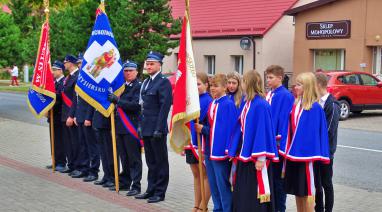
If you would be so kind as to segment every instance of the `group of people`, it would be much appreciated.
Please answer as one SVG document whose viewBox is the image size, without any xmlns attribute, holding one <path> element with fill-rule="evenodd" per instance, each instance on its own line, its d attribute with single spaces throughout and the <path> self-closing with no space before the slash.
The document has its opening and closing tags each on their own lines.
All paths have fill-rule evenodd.
<svg viewBox="0 0 382 212">
<path fill-rule="evenodd" d="M 197 82 L 201 108 L 199 122 L 191 122 L 191 141 L 185 148 L 186 162 L 190 165 L 194 178 L 195 205 L 192 211 L 200 211 L 204 210 L 201 198 L 203 191 L 208 201 L 211 196 L 214 206 L 213 211 L 286 211 L 286 194 L 296 195 L 297 211 L 332 211 L 334 198 L 332 179 L 333 155 L 336 149 L 337 132 L 339 117 L 339 108 L 333 96 L 326 92 L 327 79 L 324 73 L 301 73 L 296 78 L 296 98 L 282 83 L 285 75 L 282 66 L 272 65 L 266 69 L 266 81 L 270 91 L 265 94 L 262 76 L 254 70 L 248 71 L 242 76 L 235 72 L 227 74 L 217 74 L 211 77 L 202 72 L 197 72 Z M 167 120 L 172 102 L 172 87 L 168 79 L 161 74 L 163 55 L 152 51 L 146 56 L 145 67 L 149 76 L 142 84 L 138 77 L 137 63 L 129 61 L 123 64 L 123 71 L 126 82 L 124 91 L 119 97 L 110 92 L 107 99 L 115 105 L 115 120 L 118 158 L 119 188 L 137 199 L 147 199 L 148 204 L 164 201 L 169 179 L 169 168 L 167 142 L 168 125 Z M 92 107 L 76 93 L 75 86 L 82 60 L 68 54 L 63 62 L 55 61 L 52 67 L 55 80 L 57 98 L 54 108 L 54 120 L 48 120 L 54 127 L 56 171 L 67 173 L 74 178 L 83 178 L 83 182 L 91 182 L 115 191 L 114 166 L 111 137 L 111 120 Z M 141 148 L 143 147 L 148 171 L 147 179 L 148 183 L 147 189 L 141 194 L 142 165 Z M 201 190 L 198 162 L 201 158 L 204 162 L 203 171 L 204 191 Z M 198 155 L 197 135 L 201 138 L 203 156 Z M 104 174 L 102 179 L 97 179 L 101 161 Z M 64 71 L 68 72 L 65 78 Z"/>
<path fill-rule="evenodd" d="M 149 76 L 142 84 L 138 78 L 138 67 L 135 62 L 129 61 L 122 65 L 125 82 L 123 94 L 117 96 L 112 93 L 108 94 L 108 100 L 115 105 L 115 119 L 118 159 L 117 167 L 122 166 L 121 170 L 117 170 L 119 174 L 119 190 L 127 191 L 127 196 L 133 196 L 137 199 L 147 199 L 147 203 L 155 203 L 164 200 L 169 180 L 169 168 L 166 138 L 168 132 L 167 125 L 167 118 L 172 102 L 172 88 L 168 79 L 161 74 L 163 55 L 157 52 L 150 52 L 146 57 L 145 67 Z M 92 182 L 96 185 L 102 186 L 115 191 L 114 163 L 112 145 L 111 122 L 110 118 L 105 117 L 90 105 L 76 93 L 75 88 L 82 60 L 72 55 L 67 55 L 63 62 L 55 61 L 52 67 L 56 91 L 56 102 L 53 108 L 54 120 L 47 120 L 53 125 L 54 129 L 55 170 L 59 172 L 66 173 L 73 178 L 83 178 L 83 182 Z M 145 192 L 141 194 L 142 165 L 141 148 L 144 147 L 146 162 L 148 169 L 148 186 Z M 98 180 L 98 175 L 101 161 L 104 174 L 102 178 Z M 64 76 L 65 71 L 69 72 Z"/>
<path fill-rule="evenodd" d="M 211 196 L 214 207 L 213 211 L 222 211 L 226 212 L 235 211 L 286 211 L 286 194 L 294 195 L 296 199 L 297 212 L 322 211 L 333 211 L 334 194 L 332 181 L 333 169 L 333 157 L 337 143 L 337 131 L 339 119 L 339 106 L 333 96 L 326 91 L 327 77 L 324 73 L 301 73 L 296 77 L 295 96 L 282 84 L 285 75 L 282 67 L 273 64 L 265 70 L 266 81 L 270 91 L 265 94 L 262 76 L 254 70 L 246 72 L 242 77 L 236 72 L 225 74 L 217 74 L 209 79 L 205 73 L 197 73 L 197 80 L 201 110 L 199 123 L 193 123 L 191 128 L 192 138 L 189 145 L 185 147 L 186 162 L 190 165 L 194 178 L 194 189 L 195 199 L 193 211 L 202 211 L 204 206 L 201 196 L 203 191 L 208 202 Z M 200 158 L 204 159 L 204 179 L 205 190 L 201 191 L 201 182 L 199 170 L 197 165 Z M 201 136 L 203 157 L 198 156 L 197 136 Z M 323 200 L 325 195 L 325 205 Z"/>
</svg>

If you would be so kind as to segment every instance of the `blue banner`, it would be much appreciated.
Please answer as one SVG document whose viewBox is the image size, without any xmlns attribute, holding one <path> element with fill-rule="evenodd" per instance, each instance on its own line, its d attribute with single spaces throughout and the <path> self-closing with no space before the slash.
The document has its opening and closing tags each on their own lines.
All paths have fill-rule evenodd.
<svg viewBox="0 0 382 212">
<path fill-rule="evenodd" d="M 101 6 L 97 10 L 97 15 L 94 27 L 89 40 L 88 45 L 83 57 L 83 61 L 78 78 L 76 86 L 76 93 L 106 117 L 110 116 L 110 115 L 113 110 L 113 106 L 107 99 L 108 94 L 113 93 L 119 95 L 123 92 L 125 80 L 124 79 L 122 69 L 122 63 L 115 39 L 110 26 L 108 18 Z"/>
<path fill-rule="evenodd" d="M 53 98 L 38 92 L 32 89 L 29 89 L 28 94 L 28 99 L 27 97 L 28 105 L 29 107 L 32 112 L 37 118 L 41 118 L 42 116 L 47 115 L 47 113 L 54 104 L 55 103 L 55 99 Z"/>
</svg>

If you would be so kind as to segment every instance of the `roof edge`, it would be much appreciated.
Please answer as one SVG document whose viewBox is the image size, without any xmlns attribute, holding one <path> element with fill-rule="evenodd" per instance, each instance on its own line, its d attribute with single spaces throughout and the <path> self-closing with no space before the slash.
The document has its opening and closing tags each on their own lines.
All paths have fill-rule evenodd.
<svg viewBox="0 0 382 212">
<path fill-rule="evenodd" d="M 319 7 L 324 6 L 324 5 L 338 1 L 339 0 L 320 0 L 313 2 L 294 8 L 290 9 L 284 12 L 284 15 L 294 16 L 301 12 L 302 12 Z"/>
</svg>

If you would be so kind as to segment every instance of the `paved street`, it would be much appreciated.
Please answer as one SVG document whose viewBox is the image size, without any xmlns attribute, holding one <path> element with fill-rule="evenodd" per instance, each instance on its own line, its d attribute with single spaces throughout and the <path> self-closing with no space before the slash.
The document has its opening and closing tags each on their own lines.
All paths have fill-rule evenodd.
<svg viewBox="0 0 382 212">
<path fill-rule="evenodd" d="M 48 130 L 45 120 L 37 121 L 29 111 L 26 105 L 26 98 L 25 94 L 0 93 L 0 180 L 0 211 L 189 211 L 193 206 L 192 181 L 192 175 L 185 162 L 185 158 L 177 155 L 173 152 L 169 152 L 170 168 L 170 186 L 165 201 L 158 204 L 150 205 L 145 202 L 126 197 L 123 192 L 119 195 L 91 184 L 76 180 L 62 174 L 52 173 L 43 167 L 50 163 Z M 382 207 L 382 168 L 382 134 L 382 111 L 372 111 L 340 123 L 338 147 L 335 159 L 335 172 L 334 176 L 335 188 L 335 211 L 380 211 Z M 295 211 L 293 197 L 288 197 L 288 211 Z M 143 189 L 146 187 L 146 176 L 147 170 L 144 165 Z M 210 203 L 209 208 L 213 207 Z"/>
</svg>

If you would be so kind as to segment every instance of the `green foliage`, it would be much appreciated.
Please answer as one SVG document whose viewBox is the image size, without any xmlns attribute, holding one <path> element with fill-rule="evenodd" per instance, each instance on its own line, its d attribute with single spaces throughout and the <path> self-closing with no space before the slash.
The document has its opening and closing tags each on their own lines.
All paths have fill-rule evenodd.
<svg viewBox="0 0 382 212">
<path fill-rule="evenodd" d="M 20 31 L 18 27 L 14 24 L 14 21 L 11 15 L 3 13 L 0 13 L 0 50 L 1 48 L 0 55 L 0 67 L 7 67 L 18 63 L 20 58 L 18 57 L 19 53 L 20 45 L 19 46 L 20 36 Z"/>
<path fill-rule="evenodd" d="M 160 52 L 164 54 L 168 54 L 168 49 L 177 47 L 178 42 L 170 39 L 171 35 L 180 33 L 180 20 L 174 20 L 171 15 L 171 10 L 167 0 L 109 0 L 105 1 L 106 9 L 117 44 L 123 60 L 129 59 L 138 62 L 141 66 L 148 52 L 152 50 Z M 95 11 L 100 1 L 88 0 L 50 0 L 50 43 L 52 60 L 58 59 L 62 60 L 66 54 L 77 54 L 85 51 L 94 23 L 95 17 Z M 6 33 L 2 31 L 8 31 L 13 40 L 18 39 L 17 45 L 8 40 L 7 48 L 12 48 L 12 51 L 7 50 L 6 56 L 0 57 L 0 64 L 8 64 L 17 61 L 18 66 L 27 63 L 34 63 L 38 47 L 41 26 L 45 18 L 43 0 L 10 0 L 8 4 L 11 8 L 14 21 L 10 20 L 6 21 L 8 29 L 1 28 L 0 33 Z M 8 57 L 13 54 L 13 58 Z M 1 62 L 3 60 L 7 62 Z"/>
<path fill-rule="evenodd" d="M 129 59 L 135 61 L 141 65 L 145 59 L 148 52 L 152 50 L 160 52 L 164 54 L 168 54 L 168 49 L 176 47 L 179 42 L 170 40 L 170 35 L 180 33 L 180 20 L 174 20 L 171 15 L 171 9 L 168 5 L 168 0 L 154 0 L 150 1 L 134 0 L 126 1 L 111 0 L 106 2 L 107 4 L 106 11 L 110 20 L 113 32 L 117 41 L 119 50 L 123 59 Z"/>
</svg>

